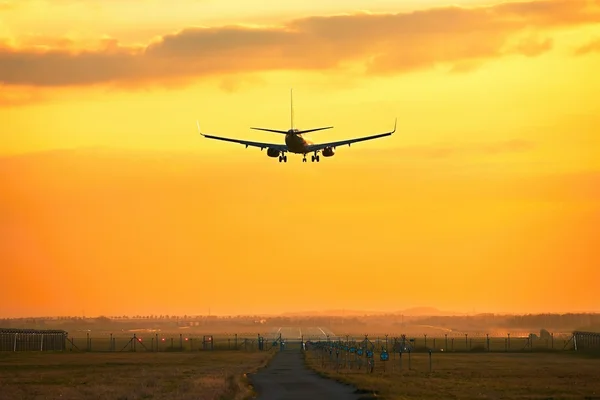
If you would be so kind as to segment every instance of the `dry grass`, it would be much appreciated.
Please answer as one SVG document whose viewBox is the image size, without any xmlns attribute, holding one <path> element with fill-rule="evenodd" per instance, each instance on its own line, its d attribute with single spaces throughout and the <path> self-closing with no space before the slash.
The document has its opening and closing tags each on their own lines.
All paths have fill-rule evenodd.
<svg viewBox="0 0 600 400">
<path fill-rule="evenodd" d="M 263 352 L 214 352 L 179 353 L 78 353 L 0 353 L 0 399 L 18 400 L 23 399 L 146 399 L 241 399 L 249 397 L 252 393 L 245 376 L 267 363 L 273 353 Z"/>
<path fill-rule="evenodd" d="M 322 375 L 353 385 L 357 388 L 377 394 L 379 398 L 390 399 L 568 399 L 600 399 L 600 358 L 586 357 L 565 353 L 518 353 L 466 354 L 434 353 L 432 360 L 432 373 L 429 372 L 429 355 L 425 353 L 416 353 L 411 355 L 411 370 L 408 370 L 408 358 L 404 354 L 401 369 L 398 356 L 392 357 L 383 370 L 383 362 L 377 360 L 373 373 L 367 374 L 364 362 L 361 370 L 341 368 L 336 372 L 334 362 L 329 361 L 328 355 L 323 359 L 318 352 L 309 351 L 306 360 L 308 365 Z"/>
</svg>

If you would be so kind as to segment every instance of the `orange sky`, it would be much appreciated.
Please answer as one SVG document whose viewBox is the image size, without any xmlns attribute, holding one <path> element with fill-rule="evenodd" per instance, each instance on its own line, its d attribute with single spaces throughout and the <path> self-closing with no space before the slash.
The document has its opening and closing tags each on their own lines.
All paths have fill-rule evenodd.
<svg viewBox="0 0 600 400">
<path fill-rule="evenodd" d="M 600 134 L 600 75 L 600 0 L 554 0 L 511 2 L 459 1 L 289 1 L 259 8 L 244 1 L 168 1 L 0 0 L 0 263 L 3 300 L 0 316 L 77 314 L 200 313 L 229 314 L 339 308 L 393 310 L 429 305 L 454 311 L 529 312 L 600 311 L 593 297 L 600 277 Z M 388 131 L 398 117 L 398 132 L 392 137 L 342 148 L 332 158 L 305 164 L 294 154 L 283 165 L 256 149 L 207 140 L 196 134 L 196 118 L 208 133 L 276 143 L 283 141 L 280 135 L 248 130 L 250 126 L 289 128 L 289 87 L 294 87 L 297 128 L 334 125 L 335 129 L 309 135 L 316 143 Z"/>
</svg>

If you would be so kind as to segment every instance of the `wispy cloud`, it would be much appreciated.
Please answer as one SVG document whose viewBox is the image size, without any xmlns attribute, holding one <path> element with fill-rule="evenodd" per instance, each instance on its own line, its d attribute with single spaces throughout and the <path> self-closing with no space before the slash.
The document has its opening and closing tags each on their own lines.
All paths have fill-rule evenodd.
<svg viewBox="0 0 600 400">
<path fill-rule="evenodd" d="M 600 11 L 585 0 L 547 0 L 499 4 L 494 6 L 469 8 L 449 7 L 397 14 L 360 14 L 305 18 L 294 20 L 282 26 L 264 26 L 260 27 L 230 26 L 203 28 L 191 27 L 174 34 L 168 34 L 142 48 L 123 47 L 114 39 L 108 39 L 96 50 L 74 50 L 70 41 L 50 41 L 50 48 L 16 47 L 3 46 L 0 50 L 0 80 L 10 85 L 63 86 L 111 83 L 131 84 L 188 80 L 208 75 L 275 70 L 327 70 L 341 68 L 348 63 L 362 64 L 367 74 L 393 74 L 428 68 L 438 64 L 454 65 L 454 71 L 468 71 L 487 60 L 510 54 L 537 56 L 552 49 L 552 38 L 546 37 L 548 29 L 600 21 Z"/>
<path fill-rule="evenodd" d="M 587 44 L 580 47 L 576 49 L 575 54 L 578 55 L 583 55 L 595 52 L 600 52 L 600 39 L 597 39 L 592 41 Z"/>
<path fill-rule="evenodd" d="M 16 8 L 16 3 L 12 1 L 6 0 L 0 0 L 0 11 L 4 11 L 9 10 Z"/>
<path fill-rule="evenodd" d="M 542 39 L 534 37 L 528 37 L 521 40 L 516 47 L 517 52 L 526 56 L 530 57 L 534 57 L 544 53 L 552 49 L 553 45 L 553 39 L 549 38 Z"/>
<path fill-rule="evenodd" d="M 43 101 L 44 99 L 43 95 L 37 88 L 33 87 L 12 86 L 6 85 L 0 80 L 0 107 L 28 105 L 35 102 Z"/>
</svg>

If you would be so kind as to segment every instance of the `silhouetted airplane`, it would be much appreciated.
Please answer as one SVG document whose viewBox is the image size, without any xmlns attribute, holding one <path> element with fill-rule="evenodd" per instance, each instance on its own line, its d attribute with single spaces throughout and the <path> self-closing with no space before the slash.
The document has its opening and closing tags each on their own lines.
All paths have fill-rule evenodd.
<svg viewBox="0 0 600 400">
<path fill-rule="evenodd" d="M 312 162 L 320 162 L 319 151 L 325 157 L 330 157 L 334 155 L 336 146 L 348 145 L 349 146 L 353 143 L 375 139 L 391 135 L 395 132 L 397 119 L 396 119 L 393 130 L 389 132 L 363 137 L 319 144 L 315 144 L 300 136 L 303 134 L 333 128 L 332 126 L 305 130 L 299 130 L 294 127 L 293 96 L 293 92 L 291 92 L 291 128 L 287 131 L 263 128 L 250 128 L 252 129 L 283 134 L 285 135 L 285 144 L 276 144 L 256 142 L 215 136 L 202 133 L 198 120 L 197 125 L 199 133 L 206 138 L 238 143 L 247 146 L 259 147 L 262 150 L 267 147 L 267 155 L 274 158 L 278 157 L 280 162 L 287 162 L 287 157 L 286 152 L 289 152 L 303 155 L 303 162 L 306 162 L 306 155 L 310 153 L 314 153 L 311 158 Z"/>
</svg>

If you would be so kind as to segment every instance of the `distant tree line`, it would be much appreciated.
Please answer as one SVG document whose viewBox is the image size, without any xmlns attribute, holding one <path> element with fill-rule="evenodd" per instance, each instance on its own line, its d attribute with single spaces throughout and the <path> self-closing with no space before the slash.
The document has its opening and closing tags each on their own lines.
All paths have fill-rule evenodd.
<svg viewBox="0 0 600 400">
<path fill-rule="evenodd" d="M 589 330 L 600 331 L 600 314 L 580 313 L 570 313 L 566 314 L 543 314 L 509 315 L 482 314 L 470 316 L 403 316 L 398 314 L 344 317 L 338 316 L 231 316 L 220 317 L 205 315 L 201 316 L 156 314 L 144 315 L 101 316 L 92 318 L 88 318 L 72 316 L 0 319 L 0 328 L 40 327 L 51 325 L 89 325 L 134 324 L 138 321 L 146 324 L 152 320 L 154 324 L 185 325 L 192 322 L 201 324 L 235 326 L 246 326 L 259 324 L 265 326 L 286 326 L 309 327 L 319 326 L 337 329 L 343 329 L 348 326 L 388 326 L 400 330 L 402 326 L 415 325 L 428 325 L 455 330 L 479 330 L 491 327 L 503 329 L 524 330 L 532 330 L 537 331 L 542 328 L 557 331 Z"/>
<path fill-rule="evenodd" d="M 430 325 L 446 327 L 452 329 L 453 326 L 469 326 L 473 327 L 482 326 L 491 326 L 499 328 L 518 329 L 537 329 L 542 328 L 558 330 L 566 330 L 583 329 L 586 327 L 595 327 L 600 326 L 600 314 L 589 314 L 585 313 L 577 314 L 540 314 L 518 315 L 497 315 L 489 314 L 470 316 L 453 316 L 427 317 L 419 321 L 420 323 Z"/>
</svg>

